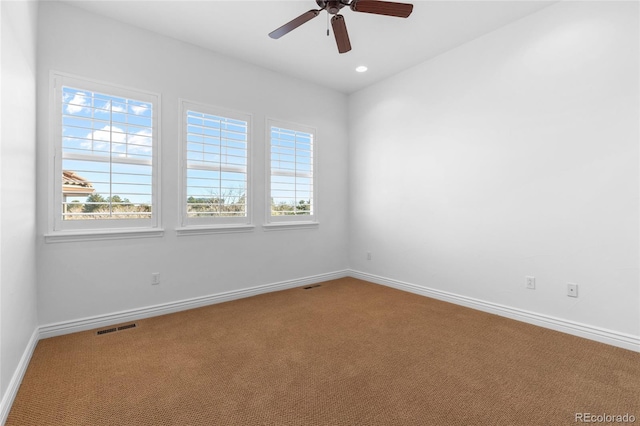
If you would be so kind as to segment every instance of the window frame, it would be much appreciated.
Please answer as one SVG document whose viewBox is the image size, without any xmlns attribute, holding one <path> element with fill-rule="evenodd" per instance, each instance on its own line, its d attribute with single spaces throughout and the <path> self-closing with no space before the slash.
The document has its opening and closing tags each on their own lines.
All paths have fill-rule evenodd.
<svg viewBox="0 0 640 426">
<path fill-rule="evenodd" d="M 48 232 L 45 236 L 45 242 L 80 241 L 84 240 L 153 237 L 162 236 L 161 219 L 160 187 L 161 141 L 160 129 L 161 105 L 161 95 L 156 93 L 56 71 L 50 71 L 50 101 L 48 137 L 50 141 L 49 194 L 49 210 Z M 139 101 L 152 103 L 151 170 L 151 217 L 143 219 L 120 219 L 64 220 L 59 208 L 62 204 L 63 143 L 62 104 L 64 86 L 82 90 Z"/>
<path fill-rule="evenodd" d="M 180 168 L 179 209 L 180 227 L 176 228 L 177 235 L 195 235 L 215 233 L 251 232 L 254 228 L 252 217 L 252 189 L 253 185 L 252 176 L 253 115 L 246 112 L 238 111 L 213 105 L 180 98 L 179 103 L 179 118 L 180 146 L 179 150 Z M 188 206 L 187 199 L 188 168 L 187 149 L 188 145 L 187 134 L 187 111 L 193 111 L 198 113 L 207 114 L 229 119 L 247 122 L 246 165 L 245 216 L 237 217 L 189 217 L 187 210 Z"/>
<path fill-rule="evenodd" d="M 266 231 L 273 230 L 295 229 L 308 228 L 316 228 L 319 226 L 318 179 L 318 133 L 315 127 L 278 119 L 267 117 L 265 125 L 265 220 L 263 227 Z M 312 207 L 311 214 L 307 215 L 289 215 L 273 216 L 271 213 L 271 189 L 272 167 L 271 169 L 272 148 L 271 131 L 272 127 L 276 127 L 288 130 L 312 134 L 312 160 L 311 164 L 312 168 Z"/>
</svg>

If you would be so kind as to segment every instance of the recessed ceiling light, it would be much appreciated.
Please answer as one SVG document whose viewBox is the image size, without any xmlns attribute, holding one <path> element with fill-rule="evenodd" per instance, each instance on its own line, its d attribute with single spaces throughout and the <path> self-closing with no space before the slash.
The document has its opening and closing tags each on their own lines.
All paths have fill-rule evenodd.
<svg viewBox="0 0 640 426">
<path fill-rule="evenodd" d="M 362 66 L 358 66 L 355 70 L 360 73 L 362 73 L 366 71 L 367 71 L 368 68 L 366 66 L 360 65 Z"/>
</svg>

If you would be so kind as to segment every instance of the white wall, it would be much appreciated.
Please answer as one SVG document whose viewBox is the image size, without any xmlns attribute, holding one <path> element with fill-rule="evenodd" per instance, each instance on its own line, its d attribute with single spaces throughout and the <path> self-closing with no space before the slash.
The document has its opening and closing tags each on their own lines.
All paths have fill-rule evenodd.
<svg viewBox="0 0 640 426">
<path fill-rule="evenodd" d="M 0 181 L 1 185 L 0 200 L 0 233 L 2 237 L 0 244 L 0 337 L 1 341 L 0 360 L 0 400 L 4 396 L 38 323 L 36 304 L 36 255 L 35 242 L 36 234 L 35 207 L 36 93 L 36 53 L 37 3 L 2 1 L 0 5 L 1 9 L 1 115 Z"/>
<path fill-rule="evenodd" d="M 66 5 L 43 2 L 39 20 L 38 85 L 47 89 L 51 69 L 162 93 L 162 215 L 166 234 L 160 239 L 45 244 L 42 235 L 46 232 L 48 177 L 48 97 L 45 89 L 38 93 L 38 258 L 40 324 L 48 324 L 350 268 L 373 274 L 636 336 L 640 334 L 639 293 L 638 36 L 637 3 L 565 2 L 539 12 L 349 97 L 349 126 L 346 121 L 347 101 L 344 95 L 215 54 L 199 48 L 106 19 Z M 254 212 L 254 233 L 177 237 L 172 229 L 178 224 L 178 96 L 254 114 L 254 206 L 264 205 L 264 120 L 266 116 L 317 126 L 320 145 L 320 229 L 264 233 L 261 208 Z M 580 298 L 574 299 L 565 296 L 567 281 L 580 284 Z M 536 276 L 537 290 L 524 290 L 524 275 Z M 160 271 L 162 285 L 151 287 L 150 273 Z M 349 200 L 350 213 L 340 208 Z M 374 259 L 366 261 L 365 252 L 371 251 Z"/>
<path fill-rule="evenodd" d="M 224 57 L 191 45 L 94 15 L 68 5 L 45 2 L 41 5 L 39 26 L 38 99 L 38 199 L 39 311 L 41 325 L 98 315 L 342 270 L 347 267 L 347 212 L 343 209 L 329 210 L 347 204 L 347 157 L 346 96 L 337 92 L 283 76 L 261 68 Z M 163 238 L 65 243 L 45 243 L 43 239 L 47 224 L 48 158 L 48 76 L 51 69 L 158 93 L 162 96 L 161 136 L 162 140 L 162 221 L 166 231 Z M 179 223 L 178 175 L 178 97 L 253 114 L 253 193 L 255 230 L 251 233 L 177 237 L 174 229 Z M 265 158 L 265 116 L 316 127 L 319 153 L 319 229 L 263 232 Z M 151 272 L 161 272 L 160 286 L 151 286 Z"/>
<path fill-rule="evenodd" d="M 524 18 L 349 97 L 350 145 L 350 267 L 361 272 L 634 336 L 640 336 L 639 251 L 639 55 L 638 4 L 634 2 L 563 2 Z M 579 284 L 579 298 L 566 296 L 567 281 Z M 536 276 L 536 290 L 524 289 L 525 275 Z M 372 261 L 366 261 L 366 251 L 372 252 Z"/>
</svg>

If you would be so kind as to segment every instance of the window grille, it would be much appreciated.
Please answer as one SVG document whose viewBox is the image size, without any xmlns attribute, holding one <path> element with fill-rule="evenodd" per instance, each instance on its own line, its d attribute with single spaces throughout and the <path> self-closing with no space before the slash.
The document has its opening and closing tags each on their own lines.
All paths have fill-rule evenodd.
<svg viewBox="0 0 640 426">
<path fill-rule="evenodd" d="M 282 123 L 271 122 L 269 126 L 270 150 L 270 215 L 271 221 L 291 221 L 300 220 L 309 221 L 314 217 L 315 209 L 314 184 L 314 146 L 315 130 Z"/>
<path fill-rule="evenodd" d="M 62 217 L 63 221 L 94 219 L 151 219 L 153 207 L 153 105 L 150 103 L 73 87 L 63 86 L 61 104 L 62 156 Z"/>
<path fill-rule="evenodd" d="M 227 225 L 246 225 L 250 222 L 249 213 L 249 159 L 251 116 L 247 114 L 224 110 L 212 106 L 182 101 L 182 120 L 183 124 L 182 149 L 184 162 L 183 179 L 183 226 L 202 225 L 206 226 Z"/>
<path fill-rule="evenodd" d="M 51 121 L 52 165 L 49 232 L 46 241 L 63 241 L 72 238 L 117 238 L 129 236 L 161 236 L 159 198 L 159 135 L 160 95 L 52 71 L 50 81 L 53 94 Z"/>
</svg>

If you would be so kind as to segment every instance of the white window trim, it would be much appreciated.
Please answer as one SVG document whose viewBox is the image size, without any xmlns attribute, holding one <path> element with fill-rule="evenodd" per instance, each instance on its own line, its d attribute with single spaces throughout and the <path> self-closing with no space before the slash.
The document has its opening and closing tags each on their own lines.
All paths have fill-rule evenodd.
<svg viewBox="0 0 640 426">
<path fill-rule="evenodd" d="M 255 225 L 214 225 L 210 226 L 198 226 L 180 227 L 175 229 L 177 236 L 203 235 L 222 233 L 235 233 L 250 232 L 255 229 Z"/>
<path fill-rule="evenodd" d="M 282 230 L 303 229 L 315 229 L 319 227 L 319 222 L 307 221 L 300 221 L 296 222 L 280 222 L 263 224 L 262 227 L 265 231 L 278 231 Z"/>
<path fill-rule="evenodd" d="M 252 189 L 253 185 L 252 174 L 252 139 L 253 114 L 232 110 L 181 98 L 179 98 L 179 120 L 180 138 L 179 157 L 180 165 L 179 206 L 180 227 L 175 229 L 177 236 L 201 235 L 223 233 L 252 232 L 255 227 L 252 222 Z M 188 110 L 195 110 L 203 113 L 240 120 L 247 122 L 247 158 L 245 206 L 247 216 L 239 218 L 189 218 L 187 212 L 187 161 L 186 150 L 187 146 L 186 131 L 186 114 Z"/>
<path fill-rule="evenodd" d="M 49 150 L 48 232 L 44 235 L 46 243 L 149 237 L 162 237 L 164 231 L 161 226 L 161 190 L 160 186 L 161 166 L 161 136 L 160 132 L 161 102 L 161 94 L 128 87 L 112 83 L 52 70 L 49 79 L 49 124 L 48 128 Z M 143 225 L 136 220 L 105 220 L 87 221 L 87 225 L 91 224 L 94 227 L 63 226 L 61 217 L 58 217 L 58 208 L 62 199 L 62 157 L 61 116 L 61 89 L 66 85 L 82 88 L 107 94 L 129 98 L 133 97 L 153 103 L 153 122 L 152 181 L 153 188 L 152 199 L 152 217 Z"/>
<path fill-rule="evenodd" d="M 319 224 L 318 182 L 318 167 L 319 149 L 317 128 L 313 127 L 278 119 L 267 117 L 265 126 L 265 220 L 262 229 L 266 231 L 282 230 L 305 229 L 311 229 L 318 228 Z M 313 186 L 313 215 L 298 216 L 294 215 L 288 216 L 271 216 L 271 126 L 285 128 L 291 130 L 304 132 L 313 134 L 313 174 L 312 178 Z"/>
<path fill-rule="evenodd" d="M 147 238 L 162 237 L 165 232 L 161 229 L 156 229 L 132 228 L 130 229 L 112 229 L 101 231 L 93 231 L 89 232 L 83 231 L 69 231 L 54 233 L 49 233 L 44 235 L 46 243 L 75 242 L 101 240 L 128 239 Z"/>
</svg>

